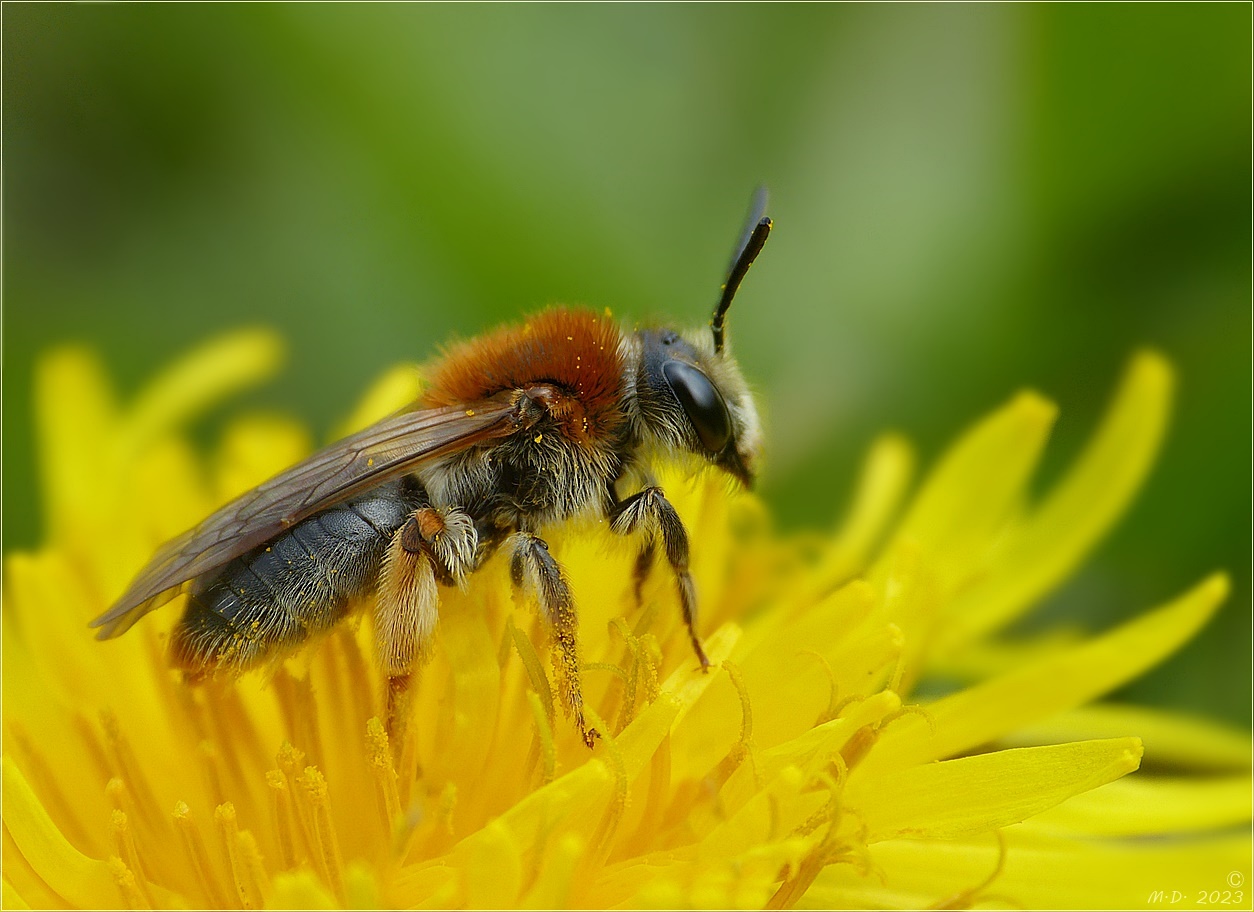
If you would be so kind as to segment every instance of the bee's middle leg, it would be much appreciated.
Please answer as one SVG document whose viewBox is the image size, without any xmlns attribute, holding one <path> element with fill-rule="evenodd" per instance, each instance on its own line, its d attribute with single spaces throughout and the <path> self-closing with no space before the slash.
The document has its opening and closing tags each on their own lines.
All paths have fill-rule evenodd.
<svg viewBox="0 0 1254 912">
<path fill-rule="evenodd" d="M 477 546 L 477 534 L 471 519 L 460 510 L 423 507 L 414 511 L 392 538 L 384 556 L 374 610 L 375 647 L 379 663 L 387 679 L 385 698 L 385 726 L 398 749 L 403 736 L 410 689 L 414 674 L 428 658 L 438 617 L 438 582 L 460 584 L 472 568 Z"/>
<path fill-rule="evenodd" d="M 548 544 L 541 537 L 525 532 L 514 533 L 509 542 L 511 577 L 515 587 L 537 602 L 542 615 L 549 624 L 556 650 L 555 661 L 558 687 L 567 716 L 573 718 L 585 743 L 590 748 L 599 734 L 595 729 L 588 728 L 584 719 L 577 636 L 578 620 L 573 596 L 560 566 L 549 552 Z"/>
<path fill-rule="evenodd" d="M 703 669 L 708 669 L 710 663 L 696 629 L 697 603 L 695 587 L 689 569 L 689 545 L 687 532 L 678 514 L 659 487 L 651 486 L 617 504 L 611 516 L 611 531 L 621 535 L 644 534 L 644 544 L 636 565 L 636 592 L 639 597 L 644 578 L 652 564 L 654 550 L 659 539 L 665 556 L 675 575 L 677 591 L 683 616 L 693 649 Z"/>
</svg>

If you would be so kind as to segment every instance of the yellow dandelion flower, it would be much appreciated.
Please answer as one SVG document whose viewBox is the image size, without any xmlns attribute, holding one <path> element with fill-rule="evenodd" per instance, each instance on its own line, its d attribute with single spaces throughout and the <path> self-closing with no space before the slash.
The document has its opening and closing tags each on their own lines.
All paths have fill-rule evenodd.
<svg viewBox="0 0 1254 912">
<path fill-rule="evenodd" d="M 1043 499 L 1025 493 L 1055 412 L 1038 394 L 1022 393 L 964 433 L 903 508 L 913 461 L 906 443 L 890 436 L 872 446 L 857 497 L 840 531 L 816 543 L 774 535 L 761 504 L 711 478 L 667 480 L 692 537 L 711 672 L 696 669 L 670 585 L 657 573 L 636 600 L 627 556 L 592 528 L 553 537 L 579 598 L 587 712 L 604 737 L 591 752 L 556 710 L 544 632 L 529 605 L 514 603 L 505 569 L 494 559 L 464 592 L 444 595 L 435 654 L 420 676 L 405 745 L 389 745 L 365 625 L 340 629 L 272 674 L 187 687 L 162 657 L 176 608 L 156 612 L 125 637 L 99 644 L 86 629 L 160 543 L 309 450 L 309 435 L 291 421 L 253 416 L 234 423 L 206 466 L 178 433 L 179 423 L 198 408 L 273 368 L 278 346 L 264 333 L 227 338 L 181 362 L 131 404 L 119 405 L 90 353 L 65 349 L 43 360 L 37 382 L 47 541 L 39 550 L 8 556 L 4 581 L 3 904 L 19 907 L 420 907 L 1153 906 L 1181 897 L 1249 906 L 1250 738 L 1191 718 L 1092 702 L 1162 659 L 1194 634 L 1225 597 L 1228 582 L 1219 574 L 1125 625 L 1093 636 L 1008 642 L 997 633 L 1066 577 L 1124 508 L 1150 465 L 1169 410 L 1171 371 L 1158 355 L 1138 355 L 1089 449 Z M 367 423 L 414 395 L 412 370 L 385 376 L 343 430 Z M 964 687 L 924 703 L 911 696 L 917 680 L 938 670 Z"/>
</svg>

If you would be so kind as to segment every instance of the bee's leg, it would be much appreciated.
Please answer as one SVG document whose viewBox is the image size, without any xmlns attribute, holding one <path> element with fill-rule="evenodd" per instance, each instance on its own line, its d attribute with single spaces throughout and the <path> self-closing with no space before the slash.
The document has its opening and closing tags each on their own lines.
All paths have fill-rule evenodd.
<svg viewBox="0 0 1254 912">
<path fill-rule="evenodd" d="M 375 601 L 373 620 L 376 656 L 387 681 L 385 696 L 385 726 L 394 747 L 398 750 L 403 741 L 404 724 L 407 717 L 408 697 L 412 677 L 427 657 L 438 616 L 438 592 L 433 561 L 424 548 L 413 547 L 412 518 L 392 536 L 384 558 Z"/>
<path fill-rule="evenodd" d="M 568 717 L 574 720 L 585 743 L 590 747 L 599 734 L 587 726 L 584 719 L 577 637 L 578 619 L 572 594 L 560 566 L 550 553 L 546 542 L 538 536 L 525 532 L 519 532 L 513 535 L 509 543 L 511 575 L 514 586 L 538 603 L 540 610 L 550 627 L 554 641 L 558 690 Z"/>
<path fill-rule="evenodd" d="M 658 486 L 650 486 L 616 505 L 611 515 L 611 530 L 624 535 L 643 533 L 646 543 L 637 564 L 637 592 L 644 579 L 639 569 L 643 563 L 646 574 L 651 560 L 651 552 L 659 538 L 666 558 L 675 574 L 677 589 L 683 616 L 694 651 L 704 670 L 710 665 L 696 629 L 697 609 L 695 587 L 689 571 L 689 546 L 687 533 L 679 516 Z"/>
<path fill-rule="evenodd" d="M 477 548 L 477 535 L 472 521 L 461 510 L 424 507 L 415 511 L 391 539 L 384 558 L 376 597 L 374 619 L 376 652 L 387 682 L 385 715 L 387 730 L 399 747 L 407 711 L 407 699 L 414 674 L 427 659 L 438 617 L 438 581 L 460 585 L 471 568 Z"/>
<path fill-rule="evenodd" d="M 643 599 L 643 588 L 656 557 L 656 543 L 650 538 L 645 543 L 639 552 L 633 568 L 634 596 L 637 607 L 641 606 Z"/>
</svg>

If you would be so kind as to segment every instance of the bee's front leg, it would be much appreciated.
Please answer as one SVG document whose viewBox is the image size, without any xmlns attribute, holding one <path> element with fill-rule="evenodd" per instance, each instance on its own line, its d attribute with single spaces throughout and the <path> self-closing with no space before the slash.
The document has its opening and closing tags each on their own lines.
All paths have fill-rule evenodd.
<svg viewBox="0 0 1254 912">
<path fill-rule="evenodd" d="M 460 510 L 423 507 L 414 511 L 402 527 L 393 535 L 384 558 L 376 597 L 374 615 L 375 644 L 378 661 L 387 679 L 385 699 L 385 725 L 395 747 L 399 750 L 407 716 L 407 699 L 414 674 L 428 658 L 438 616 L 438 582 L 461 584 L 473 566 L 477 547 L 477 535 L 473 522 Z"/>
<path fill-rule="evenodd" d="M 577 635 L 578 625 L 577 613 L 569 585 L 559 565 L 549 552 L 548 544 L 541 537 L 525 532 L 517 532 L 509 540 L 511 576 L 514 586 L 526 596 L 536 601 L 543 616 L 550 625 L 556 651 L 555 660 L 558 688 L 567 716 L 573 718 L 586 745 L 590 748 L 599 736 L 596 730 L 588 728 L 584 720 Z"/>
<path fill-rule="evenodd" d="M 693 648 L 704 670 L 710 665 L 696 629 L 697 606 L 695 588 L 689 569 L 689 547 L 688 536 L 681 519 L 660 488 L 651 486 L 615 505 L 611 515 L 611 531 L 627 536 L 639 532 L 644 536 L 644 544 L 636 565 L 637 594 L 652 563 L 654 549 L 659 539 L 665 556 L 675 575 L 677 589 L 683 616 Z"/>
</svg>

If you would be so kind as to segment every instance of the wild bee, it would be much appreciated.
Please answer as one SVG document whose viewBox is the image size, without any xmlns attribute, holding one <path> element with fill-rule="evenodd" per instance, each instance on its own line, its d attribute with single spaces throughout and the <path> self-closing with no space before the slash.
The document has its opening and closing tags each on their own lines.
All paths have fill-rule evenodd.
<svg viewBox="0 0 1254 912">
<path fill-rule="evenodd" d="M 152 609 L 185 592 L 187 605 L 169 640 L 172 662 L 194 678 L 218 672 L 238 673 L 276 659 L 343 620 L 357 603 L 370 602 L 378 663 L 387 679 L 388 727 L 427 651 L 436 627 L 441 586 L 460 585 L 500 549 L 508 555 L 513 586 L 538 605 L 553 635 L 556 678 L 563 706 L 589 746 L 597 735 L 583 720 L 575 601 L 565 575 L 543 537 L 547 530 L 581 515 L 606 519 L 612 532 L 635 539 L 637 583 L 643 581 L 659 548 L 670 568 L 693 649 L 703 668 L 709 666 L 697 628 L 697 600 L 689 568 L 689 539 L 681 519 L 655 480 L 653 470 L 660 460 L 696 457 L 726 472 L 747 487 L 753 482 L 761 442 L 757 412 L 746 383 L 725 345 L 725 319 L 734 295 L 769 234 L 765 192 L 759 191 L 708 329 L 683 333 L 660 327 L 624 331 L 596 312 L 558 307 L 451 348 L 427 375 L 425 390 L 411 407 L 339 441 L 239 497 L 160 548 L 114 605 L 91 623 L 101 640 L 121 635 Z"/>
</svg>

